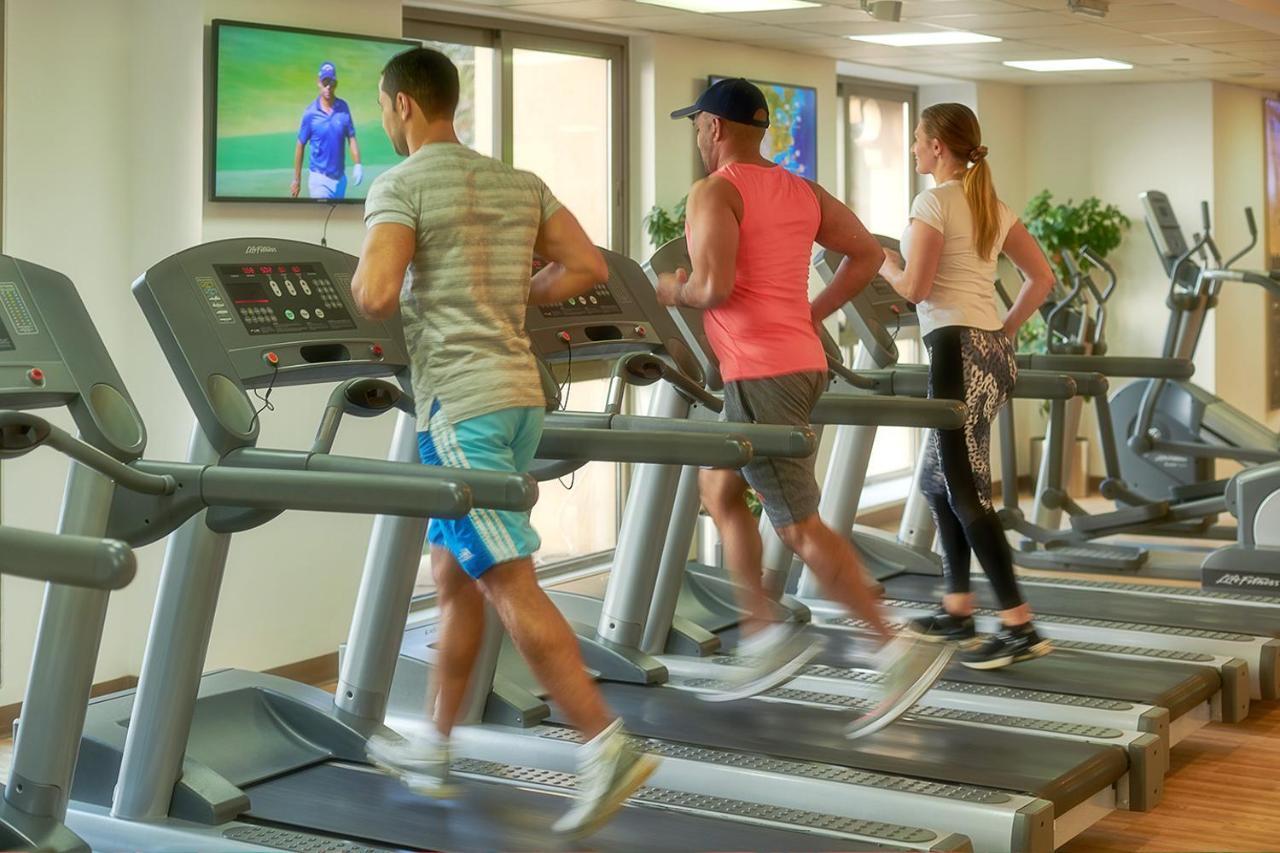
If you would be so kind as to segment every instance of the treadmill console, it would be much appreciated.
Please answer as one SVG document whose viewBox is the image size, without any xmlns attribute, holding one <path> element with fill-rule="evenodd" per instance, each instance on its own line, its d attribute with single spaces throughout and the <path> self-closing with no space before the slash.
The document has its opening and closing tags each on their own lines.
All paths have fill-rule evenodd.
<svg viewBox="0 0 1280 853">
<path fill-rule="evenodd" d="M 142 421 L 73 283 L 59 272 L 8 256 L 0 255 L 0 409 L 23 410 L 66 406 L 83 440 L 124 462 L 138 458 L 145 448 L 146 436 Z"/>
<path fill-rule="evenodd" d="M 650 352 L 668 354 L 684 372 L 697 378 L 701 375 L 693 355 L 668 314 L 658 303 L 653 289 L 640 266 L 628 257 L 601 248 L 610 272 L 608 281 L 597 285 L 587 294 L 553 306 L 530 306 L 526 314 L 526 330 L 530 337 L 535 355 L 549 363 L 610 358 L 629 352 Z M 542 267 L 535 261 L 534 272 Z"/>
<path fill-rule="evenodd" d="M 896 337 L 902 329 L 919 325 L 915 306 L 897 293 L 885 279 L 877 275 L 863 291 L 843 306 L 843 310 L 861 344 L 865 347 L 877 366 L 886 367 L 896 363 L 898 359 Z M 831 282 L 843 258 L 839 253 L 820 249 L 815 256 L 813 263 L 825 285 Z M 876 234 L 876 238 L 883 247 L 899 251 L 899 240 Z"/>
<path fill-rule="evenodd" d="M 351 378 L 396 376 L 408 387 L 408 356 L 398 320 L 373 320 L 359 315 L 349 290 L 358 259 L 339 251 L 296 241 L 261 238 L 224 240 L 192 247 L 155 264 L 133 283 L 134 294 L 207 437 L 220 453 L 255 442 L 259 423 L 247 390 L 290 385 L 327 384 Z"/>
<path fill-rule="evenodd" d="M 202 284 L 202 289 L 219 319 L 224 322 L 228 311 L 221 292 L 230 299 L 230 306 L 250 335 L 279 334 L 308 331 L 346 330 L 355 328 L 355 324 L 330 275 L 323 265 L 310 263 L 277 263 L 273 264 L 214 265 L 221 290 L 207 282 Z"/>
</svg>

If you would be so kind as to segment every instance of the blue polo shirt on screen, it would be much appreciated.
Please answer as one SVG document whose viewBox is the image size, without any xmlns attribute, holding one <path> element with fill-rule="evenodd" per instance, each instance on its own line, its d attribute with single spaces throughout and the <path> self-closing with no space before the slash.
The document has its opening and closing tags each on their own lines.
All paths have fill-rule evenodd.
<svg viewBox="0 0 1280 853">
<path fill-rule="evenodd" d="M 339 179 L 343 176 L 345 165 L 345 145 L 347 138 L 355 136 L 355 127 L 347 102 L 341 99 L 335 99 L 332 112 L 327 114 L 322 107 L 319 96 L 303 112 L 297 141 L 302 144 L 310 143 L 310 155 L 309 170 L 333 179 Z"/>
</svg>

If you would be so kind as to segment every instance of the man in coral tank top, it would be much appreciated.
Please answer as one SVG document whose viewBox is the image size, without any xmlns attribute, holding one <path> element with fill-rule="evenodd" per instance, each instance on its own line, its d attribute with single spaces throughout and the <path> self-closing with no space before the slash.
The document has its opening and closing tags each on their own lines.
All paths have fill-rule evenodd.
<svg viewBox="0 0 1280 853">
<path fill-rule="evenodd" d="M 828 380 L 827 358 L 815 327 L 871 282 L 885 254 L 853 212 L 816 184 L 794 175 L 761 156 L 761 143 L 770 120 L 764 93 L 745 79 L 723 79 L 707 89 L 693 106 L 672 113 L 673 118 L 689 117 L 696 127 L 697 147 L 709 176 L 695 183 L 688 196 L 686 233 L 693 270 L 660 276 L 657 295 L 663 304 L 705 309 L 704 325 L 725 382 L 724 418 L 730 421 L 806 426 Z M 856 734 L 929 687 L 944 663 L 945 651 L 904 638 L 895 640 L 849 539 L 826 526 L 818 515 L 819 493 L 812 456 L 804 459 L 757 458 L 741 471 L 703 469 L 699 481 L 702 501 L 719 528 L 726 562 L 739 585 L 746 637 L 739 652 L 754 662 L 749 676 L 715 697 L 725 700 L 753 695 L 787 680 L 820 650 L 816 638 L 793 624 L 770 622 L 771 607 L 761 582 L 761 537 L 745 498 L 748 486 L 758 492 L 768 517 L 782 539 L 817 575 L 826 595 L 872 626 L 879 640 L 878 663 L 889 675 L 879 711 L 850 728 Z M 815 243 L 846 256 L 832 282 L 810 303 L 808 292 L 809 263 Z"/>
</svg>

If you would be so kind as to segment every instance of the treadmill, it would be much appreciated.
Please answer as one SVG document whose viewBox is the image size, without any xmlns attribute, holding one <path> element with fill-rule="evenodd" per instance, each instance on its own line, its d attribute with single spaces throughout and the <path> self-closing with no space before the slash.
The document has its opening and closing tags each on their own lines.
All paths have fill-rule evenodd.
<svg viewBox="0 0 1280 853">
<path fill-rule="evenodd" d="M 968 835 L 979 850 L 1042 850 L 1064 842 L 1115 807 L 1147 808 L 1158 799 L 1163 760 L 1131 763 L 1123 747 L 963 725 L 944 719 L 906 721 L 852 743 L 842 733 L 853 714 L 846 697 L 815 693 L 798 701 L 754 700 L 712 708 L 698 699 L 696 686 L 672 679 L 667 657 L 651 657 L 643 647 L 662 551 L 670 535 L 671 507 L 680 482 L 680 468 L 670 465 L 639 465 L 635 470 L 604 599 L 556 592 L 552 595 L 578 630 L 583 649 L 602 648 L 616 653 L 618 666 L 599 672 L 605 697 L 649 750 L 668 757 L 660 774 L 670 768 L 690 790 L 724 792 L 726 785 L 777 806 L 800 809 L 813 802 L 846 817 L 866 817 L 908 823 L 921 820 Z M 673 331 L 657 340 L 647 330 L 671 327 L 671 317 L 656 301 L 651 283 L 636 262 L 606 251 L 612 274 L 607 286 L 618 313 L 608 321 L 530 312 L 527 323 L 536 351 L 545 359 L 568 361 L 559 332 L 572 330 L 574 365 L 593 359 L 592 334 L 613 348 L 626 341 L 684 365 L 689 344 Z M 457 737 L 473 755 L 480 748 L 495 756 L 536 744 L 548 757 L 567 762 L 572 756 L 558 746 L 575 737 L 557 725 L 538 725 L 523 731 L 486 726 L 460 730 Z M 432 633 L 429 627 L 410 629 L 404 642 L 397 686 L 410 685 L 389 712 L 392 725 L 411 725 L 422 716 L 423 651 Z M 654 389 L 647 415 L 685 419 L 693 406 L 678 382 L 661 382 Z M 517 659 L 510 654 L 502 659 L 497 680 L 541 691 Z M 1155 755 L 1157 737 L 1117 732 L 1113 741 L 1137 744 L 1140 755 Z M 955 403 L 915 400 L 918 409 L 955 416 Z M 854 402 L 874 411 L 902 402 L 868 396 Z M 729 772 L 741 768 L 760 775 L 733 780 Z"/>
<path fill-rule="evenodd" d="M 1034 720 L 1053 734 L 1087 737 L 1088 727 L 1114 728 L 1158 734 L 1167 760 L 1168 748 L 1221 712 L 1220 677 L 1211 668 L 1180 666 L 1163 662 L 1115 661 L 1104 674 L 1096 657 L 1078 652 L 1041 659 L 1002 672 L 979 672 L 954 664 L 911 714 L 988 726 L 1034 727 Z M 866 667 L 854 644 L 865 632 L 852 636 L 848 629 L 860 627 L 822 599 L 807 578 L 798 597 L 821 612 L 828 644 L 817 660 L 777 693 L 784 696 L 795 690 L 826 689 L 865 699 L 874 676 L 864 671 L 851 680 L 850 665 Z M 835 435 L 819 508 L 824 519 L 838 529 L 851 529 L 878 421 L 862 424 L 834 421 Z M 692 622 L 716 634 L 729 646 L 736 641 L 737 606 L 731 595 L 715 595 L 715 607 L 694 608 L 695 592 L 725 576 L 722 569 L 692 562 L 682 578 L 686 591 L 677 612 L 682 623 Z M 871 379 L 886 391 L 897 391 L 904 406 L 921 403 L 907 395 L 924 396 L 923 376 L 867 368 L 892 361 L 886 354 L 894 341 L 866 337 L 856 376 Z M 763 560 L 769 587 L 781 589 L 795 559 L 766 521 L 762 520 Z M 1056 375 L 1025 371 L 1018 390 L 1035 394 L 1068 393 L 1071 385 Z M 689 265 L 684 239 L 676 239 L 658 251 L 649 264 L 656 273 Z M 705 342 L 698 312 L 683 311 L 679 314 L 709 372 L 715 369 L 714 358 Z M 684 567 L 691 529 L 684 539 L 671 541 L 664 559 Z M 673 517 L 691 520 L 697 511 L 696 491 L 681 495 Z M 849 307 L 854 318 L 866 303 L 883 304 L 874 285 Z M 1226 706 L 1229 718 L 1236 714 L 1236 705 Z M 908 315 L 899 321 L 910 325 L 915 319 Z M 688 635 L 688 630 L 678 627 L 674 633 Z M 833 687 L 844 682 L 853 689 Z"/>
<path fill-rule="evenodd" d="M 342 417 L 398 413 L 397 443 L 413 435 L 412 407 L 399 387 L 408 383 L 408 359 L 398 325 L 362 318 L 350 302 L 349 283 L 357 258 L 299 242 L 258 238 L 221 241 L 188 249 L 157 263 L 135 282 L 134 292 L 196 415 L 189 460 L 181 464 L 138 463 L 145 470 L 165 470 L 177 483 L 166 501 L 120 501 L 109 508 L 111 528 L 129 531 L 128 541 L 153 541 L 172 531 L 138 688 L 95 700 L 89 709 L 67 822 L 98 849 L 232 850 L 533 849 L 560 845 L 549 826 L 566 808 L 575 783 L 572 774 L 512 761 L 513 753 L 489 760 L 463 760 L 458 769 L 467 789 L 460 802 L 444 803 L 414 794 L 364 762 L 365 740 L 385 728 L 350 700 L 375 708 L 374 692 L 338 696 L 275 676 L 231 670 L 201 674 L 230 536 L 292 508 L 383 514 L 380 523 L 419 533 L 414 544 L 420 556 L 425 513 L 454 518 L 477 506 L 528 509 L 537 494 L 529 477 L 332 455 L 329 451 Z M 889 849 L 969 850 L 967 838 L 807 813 L 814 826 L 801 830 L 796 815 L 757 809 L 728 798 L 710 804 L 650 787 L 592 840 L 606 847 L 686 849 L 689 839 L 720 848 L 859 849 L 902 835 Z M 302 451 L 256 447 L 259 425 L 248 390 L 336 381 L 312 448 Z M 81 308 L 78 316 L 49 316 L 69 338 L 98 341 Z M 720 438 L 721 454 L 738 464 L 751 454 L 745 442 Z M 748 824 L 723 821 L 722 816 L 746 813 Z M 365 571 L 379 572 L 383 564 L 370 559 Z M 352 657 L 374 659 L 376 649 Z"/>
<path fill-rule="evenodd" d="M 75 659 L 68 656 L 71 646 L 53 650 L 46 644 L 37 648 L 28 680 L 25 708 L 57 708 L 56 715 L 27 714 L 18 730 L 8 784 L 0 788 L 0 848 L 87 853 L 88 844 L 64 825 L 65 805 L 28 785 L 31 778 L 43 778 L 37 769 L 49 759 L 49 752 L 65 755 L 78 739 L 79 708 L 88 700 L 88 685 Z M 11 460 L 46 445 L 77 460 L 73 467 L 84 466 L 84 477 L 118 472 L 126 466 L 112 456 L 100 453 L 41 419 L 7 407 L 31 408 L 72 404 L 73 416 L 82 421 L 90 414 L 80 402 L 71 378 L 40 325 L 31 303 L 15 284 L 1 287 L 0 312 L 0 460 Z M 74 510 L 65 513 L 57 534 L 0 526 L 0 574 L 47 582 L 47 595 L 74 594 L 103 598 L 131 582 L 137 569 L 134 554 L 123 542 L 85 534 L 93 524 L 75 518 Z M 0 278 L 12 283 L 21 261 L 0 255 Z M 165 484 L 157 478 L 150 484 L 162 489 Z M 66 782 L 51 787 L 65 790 Z M 12 322 L 16 336 L 9 331 Z"/>
<path fill-rule="evenodd" d="M 1221 681 L 1221 699 L 1213 707 L 1213 718 L 1232 722 L 1247 715 L 1249 699 L 1273 699 L 1280 695 L 1280 669 L 1278 665 L 1280 612 L 1269 600 L 1200 590 L 1078 579 L 1053 579 L 1024 575 L 1020 578 L 1039 625 L 1060 651 L 1030 665 L 1052 664 L 1062 651 L 1083 651 L 1110 656 L 1215 668 Z M 854 537 L 897 611 L 905 617 L 932 611 L 941 595 L 941 560 L 932 550 L 934 530 L 929 512 L 918 490 L 919 469 L 898 536 L 855 528 Z M 845 310 L 862 343 L 864 358 L 881 367 L 895 366 L 897 355 L 891 330 L 915 322 L 912 308 L 884 282 L 877 280 Z M 982 610 L 977 613 L 982 630 L 995 630 L 994 599 L 981 572 L 973 572 L 973 587 Z M 893 370 L 892 385 L 923 394 L 923 368 L 910 366 Z M 840 258 L 820 254 L 814 261 L 820 275 L 829 280 Z M 871 437 L 863 437 L 854 448 L 869 453 Z M 808 587 L 801 576 L 801 599 Z"/>
<path fill-rule="evenodd" d="M 108 592 L 124 588 L 134 577 L 136 565 L 133 551 L 119 541 L 0 527 L 0 574 L 27 578 L 58 585 Z M 0 847 L 7 850 L 27 849 L 68 853 L 90 850 L 88 845 L 65 826 L 57 816 L 41 808 L 40 804 L 24 796 L 22 782 L 12 782 L 0 788 Z M 68 667 L 52 671 L 32 670 L 29 680 L 32 684 L 44 684 L 48 690 L 68 686 L 61 673 L 74 668 Z M 34 734 L 19 743 L 24 752 L 41 739 L 39 719 L 31 719 L 25 726 Z M 0 447 L 0 458 L 13 459 L 12 444 L 6 439 Z M 15 751 L 14 766 L 25 765 L 28 759 Z M 0 411 L 0 421 L 9 412 Z M 63 695 L 64 701 L 73 697 Z"/>
</svg>

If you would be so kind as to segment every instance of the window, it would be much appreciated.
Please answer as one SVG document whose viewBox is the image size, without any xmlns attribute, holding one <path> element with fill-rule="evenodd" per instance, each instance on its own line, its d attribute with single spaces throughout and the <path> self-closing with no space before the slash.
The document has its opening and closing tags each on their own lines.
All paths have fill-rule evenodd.
<svg viewBox="0 0 1280 853">
<path fill-rule="evenodd" d="M 495 148 L 495 111 L 497 103 L 497 89 L 495 80 L 494 49 L 485 46 L 426 40 L 424 45 L 442 52 L 451 59 L 458 68 L 460 81 L 460 95 L 455 124 L 461 143 L 481 153 L 493 156 Z"/>
<path fill-rule="evenodd" d="M 448 55 L 459 68 L 461 88 L 457 124 L 460 141 L 474 149 L 539 175 L 563 204 L 578 218 L 595 244 L 625 253 L 627 228 L 623 176 L 625 128 L 625 39 L 508 22 L 500 25 L 482 18 L 411 8 L 405 10 L 404 34 Z M 567 478 L 540 483 L 540 498 L 533 512 L 533 523 L 543 541 L 534 563 L 541 567 L 612 548 L 616 543 L 624 471 L 618 463 L 590 463 Z M 569 403 L 573 410 L 598 411 L 603 408 L 608 380 L 585 377 L 575 364 Z M 432 589 L 429 567 L 425 559 L 416 593 L 425 594 Z"/>
<path fill-rule="evenodd" d="M 910 150 L 915 118 L 915 90 L 852 80 L 841 80 L 838 88 L 842 109 L 842 186 L 846 202 L 873 233 L 898 239 L 906 227 L 916 182 Z M 868 472 L 868 482 L 900 477 L 911 473 L 920 444 L 921 431 L 908 428 L 879 428 Z M 922 360 L 918 331 L 912 327 L 898 335 L 900 362 L 910 363 Z"/>
<path fill-rule="evenodd" d="M 477 150 L 538 174 L 581 222 L 594 243 L 625 253 L 627 228 L 624 171 L 625 143 L 625 39 L 505 21 L 500 28 L 482 18 L 411 8 L 405 10 L 404 34 L 449 55 L 459 67 L 462 86 L 458 124 L 461 140 Z"/>
<path fill-rule="evenodd" d="M 611 188 L 610 101 L 610 60 L 602 58 L 545 50 L 517 48 L 512 51 L 513 165 L 540 175 L 560 201 L 575 214 L 594 243 L 609 247 L 614 196 Z"/>
</svg>

